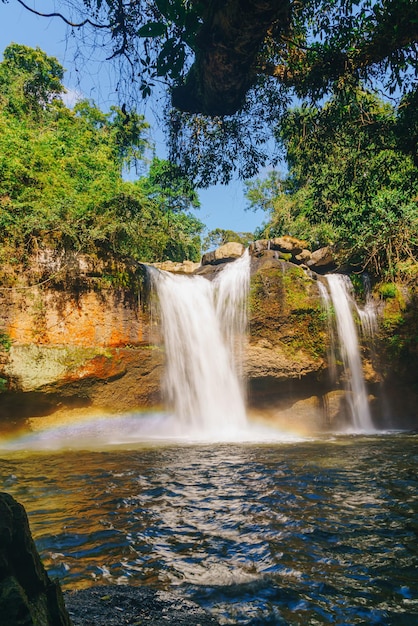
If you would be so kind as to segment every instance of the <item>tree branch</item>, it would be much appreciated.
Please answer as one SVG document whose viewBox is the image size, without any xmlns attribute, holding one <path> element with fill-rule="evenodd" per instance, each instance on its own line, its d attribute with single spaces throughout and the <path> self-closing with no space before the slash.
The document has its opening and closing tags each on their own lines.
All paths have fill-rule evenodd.
<svg viewBox="0 0 418 626">
<path fill-rule="evenodd" d="M 313 86 L 323 86 L 340 77 L 385 61 L 398 52 L 417 45 L 418 39 L 418 6 L 416 2 L 405 5 L 402 12 L 391 11 L 389 4 L 387 14 L 381 16 L 374 29 L 371 37 L 354 45 L 349 53 L 337 48 L 322 50 L 318 48 L 314 50 L 304 49 L 300 46 L 289 53 L 285 63 L 275 65 L 267 63 L 260 65 L 257 69 L 260 73 L 276 78 L 288 86 L 295 87 L 306 85 Z"/>
<path fill-rule="evenodd" d="M 42 13 L 30 7 L 22 0 L 17 0 L 25 9 L 34 14 L 43 17 L 49 17 L 47 18 L 57 17 L 64 21 L 68 25 L 74 28 L 80 28 L 88 24 L 95 28 L 103 29 L 110 28 L 110 24 L 101 24 L 93 22 L 88 18 L 82 22 L 78 23 L 73 23 L 60 13 L 55 12 L 46 14 L 47 13 Z"/>
<path fill-rule="evenodd" d="M 172 94 L 173 105 L 183 111 L 198 112 L 212 116 L 233 114 L 242 106 L 247 92 L 256 78 L 254 64 L 261 45 L 272 27 L 283 31 L 287 30 L 290 16 L 290 0 L 230 0 L 226 2 L 208 2 L 209 8 L 197 40 L 196 60 L 189 72 L 185 84 L 175 88 Z"/>
</svg>

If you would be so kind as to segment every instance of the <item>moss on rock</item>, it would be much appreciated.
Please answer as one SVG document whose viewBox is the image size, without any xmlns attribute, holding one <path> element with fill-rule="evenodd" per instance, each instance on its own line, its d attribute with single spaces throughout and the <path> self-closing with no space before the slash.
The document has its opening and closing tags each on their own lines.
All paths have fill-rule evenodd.
<svg viewBox="0 0 418 626">
<path fill-rule="evenodd" d="M 328 346 L 328 339 L 326 317 L 323 312 L 316 282 L 301 268 L 293 264 L 274 259 L 268 258 L 262 262 L 258 261 L 251 280 L 250 295 L 250 336 L 252 342 L 263 339 L 274 345 L 279 345 L 289 357 L 296 358 L 300 355 L 313 361 L 321 361 L 312 366 L 314 370 L 322 367 Z"/>
</svg>

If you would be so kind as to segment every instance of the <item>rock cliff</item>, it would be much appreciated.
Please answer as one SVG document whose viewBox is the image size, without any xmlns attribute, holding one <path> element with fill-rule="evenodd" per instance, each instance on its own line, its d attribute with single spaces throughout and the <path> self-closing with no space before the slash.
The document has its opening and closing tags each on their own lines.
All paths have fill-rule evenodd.
<svg viewBox="0 0 418 626">
<path fill-rule="evenodd" d="M 60 409 L 75 407 L 96 407 L 117 411 L 158 404 L 159 400 L 160 369 L 162 364 L 162 353 L 153 341 L 144 268 L 136 265 L 99 261 L 83 255 L 67 254 L 60 257 L 45 253 L 32 261 L 31 272 L 23 274 L 11 285 L 2 286 L 0 290 L 0 418 L 6 424 L 30 416 L 44 415 Z"/>
<path fill-rule="evenodd" d="M 4 277 L 0 290 L 0 413 L 2 431 L 27 418 L 75 409 L 116 412 L 155 407 L 161 403 L 160 386 L 164 360 L 144 267 L 136 264 L 94 259 L 83 255 L 43 251 L 31 262 L 31 271 L 8 280 Z M 327 271 L 333 262 L 328 249 L 319 254 L 304 254 L 304 243 L 290 238 L 278 238 L 269 242 L 256 242 L 252 247 L 252 270 L 250 296 L 250 331 L 245 368 L 248 378 L 250 407 L 254 410 L 261 409 L 276 420 L 310 422 L 315 428 L 335 423 L 345 415 L 343 379 L 330 380 L 328 359 L 330 338 L 318 284 L 323 278 L 312 270 Z M 382 413 L 383 397 L 397 406 L 399 394 L 402 400 L 399 405 L 407 419 L 416 400 L 416 346 L 411 339 L 417 326 L 414 289 L 400 298 L 380 298 L 382 312 L 379 336 L 373 346 L 364 345 L 363 350 L 366 377 L 376 413 Z M 197 272 L 209 278 L 222 270 L 224 261 L 235 258 L 230 246 L 213 255 L 199 268 L 178 264 L 167 269 L 184 273 Z"/>
</svg>

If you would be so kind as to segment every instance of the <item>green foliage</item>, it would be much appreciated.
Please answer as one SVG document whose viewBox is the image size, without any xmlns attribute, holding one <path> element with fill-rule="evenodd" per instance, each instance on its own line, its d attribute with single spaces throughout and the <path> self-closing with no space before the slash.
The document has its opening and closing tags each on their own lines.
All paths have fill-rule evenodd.
<svg viewBox="0 0 418 626">
<path fill-rule="evenodd" d="M 0 351 L 9 352 L 10 349 L 12 344 L 12 341 L 10 337 L 7 333 L 1 332 L 0 333 Z"/>
<path fill-rule="evenodd" d="M 397 287 L 395 283 L 382 283 L 379 287 L 378 292 L 381 298 L 385 299 L 390 298 L 394 298 L 397 296 L 398 290 L 397 292 Z"/>
<path fill-rule="evenodd" d="M 108 50 L 105 56 L 116 61 L 118 90 L 128 102 L 139 96 L 146 99 L 164 83 L 181 113 L 166 110 L 172 156 L 177 158 L 181 169 L 203 186 L 217 182 L 229 182 L 236 171 L 242 179 L 255 175 L 266 163 L 274 165 L 277 154 L 271 150 L 273 128 L 296 95 L 309 102 L 322 101 L 339 89 L 351 87 L 360 78 L 385 90 L 390 95 L 397 91 L 406 94 L 398 128 L 403 150 L 417 160 L 416 83 L 418 71 L 416 44 L 418 37 L 418 8 L 416 0 L 307 0 L 295 3 L 285 0 L 260 2 L 181 0 L 143 0 L 139 2 L 122 2 L 118 0 L 63 0 L 58 7 L 68 23 L 80 22 L 89 32 L 81 34 L 77 55 L 94 56 L 94 48 Z M 15 88 L 26 90 L 25 107 L 40 111 L 39 103 L 49 104 L 51 96 L 58 95 L 56 60 L 37 59 L 34 51 L 31 59 L 22 48 L 14 44 L 8 55 L 9 66 L 20 71 Z M 221 117 L 216 117 L 225 88 L 232 84 L 241 97 Z M 206 106 L 205 97 L 214 88 L 219 89 L 220 97 L 211 98 L 216 107 Z M 247 19 L 256 4 L 260 24 Z M 9 103 L 16 113 L 23 102 L 17 97 Z M 1 84 L 0 93 L 9 93 L 13 88 L 10 81 L 7 86 Z M 75 36 L 81 29 L 72 25 L 71 35 Z M 173 97 L 185 91 L 186 98 Z M 28 81 L 24 73 L 32 75 Z"/>
<path fill-rule="evenodd" d="M 63 69 L 39 50 L 28 49 L 14 45 L 5 50 L 5 60 L 0 65 L 0 76 L 3 85 L 9 85 L 0 101 L 0 258 L 7 260 L 13 257 L 20 259 L 36 247 L 45 245 L 101 254 L 110 253 L 146 261 L 195 259 L 200 257 L 200 234 L 204 226 L 188 209 L 198 207 L 198 199 L 189 182 L 165 161 L 154 160 L 148 174 L 133 182 L 124 181 L 122 171 L 136 162 L 144 163 L 143 154 L 148 145 L 145 135 L 148 127 L 143 116 L 113 106 L 109 113 L 103 113 L 92 102 L 81 101 L 70 111 L 57 96 Z M 44 69 L 41 87 L 28 91 L 21 88 L 22 84 L 34 85 L 39 80 L 40 66 Z"/>
<path fill-rule="evenodd" d="M 397 113 L 396 126 L 396 133 L 398 140 L 398 144 L 401 150 L 412 157 L 415 165 L 418 166 L 418 119 L 417 115 L 418 105 L 418 90 L 416 86 L 415 89 L 408 92 L 402 99 Z"/>
<path fill-rule="evenodd" d="M 0 93 L 8 111 L 18 116 L 32 115 L 39 116 L 50 106 L 53 100 L 61 95 L 65 90 L 61 82 L 63 77 L 64 71 L 56 58 L 47 56 L 40 48 L 33 49 L 19 44 L 11 44 L 4 52 L 4 59 L 0 66 Z"/>
<path fill-rule="evenodd" d="M 203 242 L 202 246 L 204 250 L 208 250 L 216 248 L 230 242 L 237 242 L 247 246 L 253 239 L 252 233 L 240 232 L 238 233 L 234 231 L 226 229 L 216 228 L 216 229 L 209 231 Z"/>
<path fill-rule="evenodd" d="M 264 179 L 257 179 L 254 181 L 245 183 L 246 189 L 246 198 L 248 202 L 248 209 L 255 210 L 262 210 L 268 213 L 273 212 L 277 201 L 277 198 L 281 196 L 284 189 L 284 180 L 278 171 L 271 170 Z"/>
<path fill-rule="evenodd" d="M 360 77 L 392 94 L 396 89 L 406 94 L 416 82 L 418 67 L 416 51 L 418 12 L 416 0 L 305 0 L 296 4 L 285 0 L 254 3 L 184 0 L 144 0 L 140 3 L 115 0 L 66 0 L 59 5 L 64 14 L 68 11 L 74 22 L 75 16 L 90 29 L 97 26 L 94 37 L 79 36 L 83 43 L 76 51 L 90 57 L 93 51 L 85 48 L 89 41 L 100 50 L 107 48 L 109 59 L 116 59 L 119 91 L 129 100 L 138 95 L 147 98 L 164 83 L 172 95 L 186 90 L 181 115 L 167 111 L 166 121 L 170 127 L 171 154 L 177 157 L 180 167 L 202 185 L 229 181 L 235 171 L 243 178 L 255 175 L 271 156 L 272 129 L 295 95 L 310 102 L 328 97 L 337 89 L 350 86 Z M 242 89 L 243 97 L 237 98 L 236 111 L 221 117 L 206 117 L 205 94 L 214 86 L 221 90 L 234 81 L 236 72 L 231 71 L 231 58 L 241 59 L 248 49 L 253 51 L 235 83 L 237 91 Z M 416 125 L 413 104 L 400 124 L 404 129 L 403 149 L 416 150 Z M 270 15 L 270 23 L 251 24 L 238 29 L 235 20 L 254 9 L 255 4 Z M 214 98 L 217 107 L 222 98 Z M 79 30 L 73 27 L 72 36 Z"/>
<path fill-rule="evenodd" d="M 189 114 L 170 109 L 168 120 L 168 140 L 170 159 L 178 164 L 181 170 L 189 175 L 198 187 L 204 188 L 216 183 L 229 184 L 235 171 L 242 180 L 255 176 L 261 167 L 265 166 L 268 161 L 268 149 L 266 145 L 271 135 L 271 129 L 264 122 L 264 108 L 258 99 L 260 94 L 253 94 L 250 100 L 242 111 L 233 116 L 218 117 L 209 117 L 198 114 Z M 284 110 L 288 99 L 285 95 L 278 97 L 276 93 L 274 108 L 274 115 L 270 122 Z M 258 105 L 258 111 L 254 110 Z"/>
<path fill-rule="evenodd" d="M 143 187 L 148 197 L 152 198 L 166 212 L 170 212 L 177 213 L 181 211 L 186 211 L 191 208 L 200 208 L 200 203 L 196 191 L 188 178 L 184 176 L 179 168 L 172 163 L 155 157 L 150 164 L 148 175 L 143 181 Z"/>
<path fill-rule="evenodd" d="M 278 133 L 286 150 L 289 169 L 287 177 L 278 182 L 273 176 L 265 182 L 267 190 L 258 181 L 248 188 L 249 208 L 267 207 L 270 219 L 261 232 L 270 236 L 289 234 L 307 240 L 314 249 L 331 243 L 339 252 L 341 262 L 362 269 L 366 268 L 377 276 L 386 274 L 393 277 L 399 272 L 398 265 L 409 259 L 416 259 L 418 252 L 418 170 L 410 156 L 399 149 L 396 111 L 368 92 L 359 89 L 355 92 L 343 90 L 321 109 L 304 107 L 290 111 L 284 118 Z"/>
<path fill-rule="evenodd" d="M 324 95 L 335 81 L 345 82 L 359 71 L 372 78 L 383 76 L 393 87 L 405 81 L 405 76 L 412 82 L 417 65 L 414 47 L 416 31 L 417 11 L 415 3 L 407 0 L 306 0 L 290 10 L 287 1 L 277 2 L 278 13 L 271 12 L 270 2 L 264 3 L 271 16 L 271 27 L 260 25 L 260 36 L 256 44 L 259 58 L 257 66 L 250 69 L 254 79 L 247 78 L 248 90 L 267 75 L 294 87 L 301 93 Z M 204 53 L 207 42 L 213 45 L 221 39 L 227 58 L 230 53 L 231 42 L 223 39 L 228 31 L 228 19 L 236 8 L 234 3 L 204 2 L 197 0 L 144 0 L 139 8 L 137 3 L 121 3 L 116 0 L 82 0 L 70 6 L 84 18 L 90 17 L 89 27 L 97 25 L 97 33 L 102 33 L 105 45 L 110 46 L 110 58 L 126 58 L 131 68 L 129 79 L 137 78 L 140 66 L 140 90 L 146 98 L 155 86 L 157 76 L 165 77 L 170 85 L 184 83 L 195 58 Z M 238 3 L 238 11 L 245 13 L 247 7 Z M 281 10 L 286 17 L 276 24 Z"/>
</svg>

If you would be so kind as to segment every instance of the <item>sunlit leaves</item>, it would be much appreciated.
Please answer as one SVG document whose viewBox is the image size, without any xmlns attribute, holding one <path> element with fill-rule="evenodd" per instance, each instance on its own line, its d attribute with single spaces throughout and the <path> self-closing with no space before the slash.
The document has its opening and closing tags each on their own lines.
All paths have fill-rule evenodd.
<svg viewBox="0 0 418 626">
<path fill-rule="evenodd" d="M 49 57 L 39 48 L 34 49 L 20 44 L 11 44 L 4 50 L 4 59 L 0 66 L 0 88 L 4 98 L 6 98 L 8 109 L 16 114 L 26 114 L 30 112 L 34 115 L 40 115 L 43 110 L 47 109 L 51 102 L 65 91 L 62 82 L 64 70 L 55 57 Z"/>
<path fill-rule="evenodd" d="M 291 234 L 307 240 L 314 246 L 334 244 L 343 263 L 350 264 L 358 269 L 366 268 L 377 275 L 393 272 L 403 260 L 418 258 L 418 169 L 409 156 L 399 149 L 405 145 L 405 138 L 400 136 L 399 129 L 405 129 L 402 117 L 389 105 L 370 93 L 358 89 L 354 91 L 342 91 L 321 109 L 313 107 L 304 107 L 291 111 L 284 117 L 280 133 L 286 149 L 289 172 L 283 179 L 273 174 L 265 180 L 252 183 L 247 194 L 251 208 L 263 208 L 269 212 L 269 221 L 264 227 L 264 236 Z"/>
<path fill-rule="evenodd" d="M 17 66 L 5 60 L 0 66 L 0 76 L 5 87 L 0 103 L 0 259 L 12 250 L 16 258 L 30 251 L 34 245 L 70 248 L 90 253 L 132 257 L 139 260 L 196 259 L 200 253 L 200 234 L 204 226 L 188 209 L 198 207 L 197 197 L 189 181 L 179 176 L 176 168 L 164 161 L 155 161 L 149 173 L 135 182 L 125 182 L 122 177 L 123 166 L 139 162 L 145 172 L 144 152 L 148 145 L 146 134 L 148 126 L 143 117 L 125 107 L 114 107 L 106 114 L 91 102 L 81 101 L 70 111 L 58 97 L 47 99 L 47 105 L 38 107 L 36 116 L 27 101 L 33 96 L 23 92 L 20 80 L 22 62 Z M 37 75 L 37 66 L 30 66 L 24 73 L 25 81 Z M 42 52 L 47 67 L 50 59 Z M 32 59 L 32 51 L 28 48 L 28 61 Z"/>
</svg>

